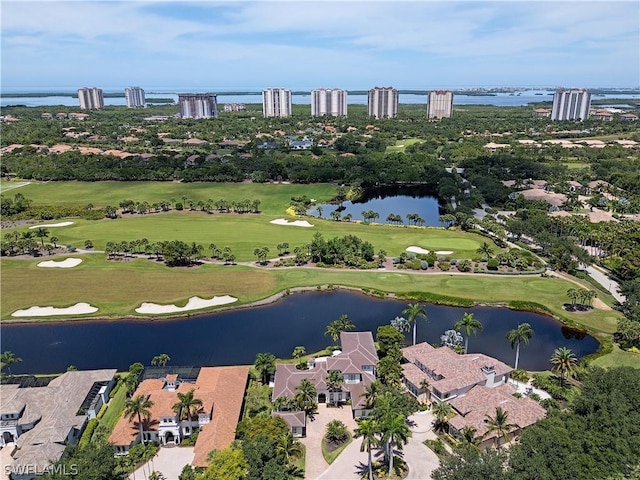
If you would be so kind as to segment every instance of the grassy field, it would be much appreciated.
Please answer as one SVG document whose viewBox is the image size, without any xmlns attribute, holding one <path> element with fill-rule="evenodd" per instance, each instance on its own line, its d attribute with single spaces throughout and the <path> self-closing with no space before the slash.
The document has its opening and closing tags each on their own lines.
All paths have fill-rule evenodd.
<svg viewBox="0 0 640 480">
<path fill-rule="evenodd" d="M 269 221 L 287 215 L 245 214 L 208 214 L 201 212 L 182 212 L 160 214 L 138 215 L 114 220 L 106 219 L 95 221 L 76 219 L 73 226 L 49 228 L 50 235 L 58 237 L 58 243 L 82 248 L 85 240 L 91 239 L 96 249 L 104 249 L 106 242 L 146 238 L 151 242 L 170 240 L 201 243 L 206 249 L 210 243 L 215 243 L 218 247 L 231 246 L 239 261 L 255 260 L 254 248 L 269 246 L 271 256 L 277 256 L 276 244 L 288 241 L 291 251 L 294 247 L 310 243 L 315 232 L 321 232 L 325 239 L 349 234 L 356 235 L 371 242 L 376 250 L 384 248 L 389 256 L 397 256 L 412 244 L 431 250 L 443 250 L 454 251 L 453 256 L 459 258 L 471 258 L 479 256 L 475 251 L 485 241 L 491 244 L 496 253 L 500 250 L 492 241 L 480 236 L 464 232 L 432 228 L 401 227 L 379 224 L 368 225 L 354 222 L 338 222 L 316 218 L 309 219 L 315 228 L 305 228 L 270 224 Z M 25 231 L 28 227 L 23 225 L 18 231 Z M 42 222 L 47 225 L 53 222 Z"/>
<path fill-rule="evenodd" d="M 409 139 L 397 140 L 395 145 L 387 146 L 386 151 L 389 152 L 404 152 L 407 147 L 414 144 L 424 142 L 424 139 L 416 138 L 407 138 Z"/>
<path fill-rule="evenodd" d="M 195 201 L 213 199 L 214 201 L 222 198 L 233 201 L 261 199 L 260 209 L 267 214 L 283 214 L 290 203 L 291 197 L 302 195 L 322 201 L 330 200 L 336 194 L 336 186 L 328 184 L 261 184 L 243 183 L 239 184 L 223 183 L 140 182 L 51 182 L 41 183 L 35 182 L 20 188 L 19 192 L 37 204 L 83 206 L 91 203 L 96 207 L 103 207 L 107 205 L 117 206 L 123 200 L 130 199 L 136 202 L 146 201 L 150 204 L 164 200 L 168 201 L 172 198 L 179 202 L 183 203 L 183 196 Z M 11 182 L 2 184 L 3 191 L 10 186 Z"/>
<path fill-rule="evenodd" d="M 615 311 L 594 310 L 588 313 L 567 313 L 561 307 L 567 300 L 566 291 L 574 285 L 566 281 L 552 278 L 437 274 L 415 274 L 386 271 L 327 270 L 311 268 L 263 269 L 241 266 L 205 265 L 193 268 L 169 268 L 158 262 L 142 259 L 120 262 L 108 262 L 102 254 L 82 255 L 83 264 L 71 269 L 42 269 L 35 266 L 39 260 L 1 259 L 2 277 L 1 292 L 2 296 L 1 317 L 6 320 L 17 309 L 38 305 L 68 306 L 80 302 L 88 302 L 100 309 L 94 316 L 117 317 L 132 315 L 142 301 L 183 304 L 193 295 L 208 296 L 227 294 L 237 297 L 240 304 L 250 303 L 294 287 L 311 287 L 321 285 L 340 285 L 365 288 L 402 295 L 412 292 L 426 292 L 463 298 L 479 303 L 507 303 L 514 300 L 534 300 L 546 307 L 557 316 L 565 318 L 598 332 L 613 333 L 619 313 Z"/>
<path fill-rule="evenodd" d="M 640 368 L 640 354 L 624 351 L 614 344 L 612 352 L 596 359 L 591 363 L 594 365 L 605 368 L 623 366 L 627 366 L 635 368 Z"/>
</svg>

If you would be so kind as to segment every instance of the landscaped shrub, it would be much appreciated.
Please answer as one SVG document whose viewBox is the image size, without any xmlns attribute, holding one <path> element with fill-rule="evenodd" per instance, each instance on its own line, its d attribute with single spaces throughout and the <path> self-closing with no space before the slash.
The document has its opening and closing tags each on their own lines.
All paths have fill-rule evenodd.
<svg viewBox="0 0 640 480">
<path fill-rule="evenodd" d="M 96 416 L 97 419 L 101 419 L 104 415 L 108 407 L 108 405 L 107 404 L 103 404 L 98 412 Z"/>
<path fill-rule="evenodd" d="M 79 442 L 79 446 L 82 448 L 86 446 L 90 443 L 92 435 L 93 435 L 94 431 L 98 425 L 98 418 L 93 418 L 88 422 Z"/>
<path fill-rule="evenodd" d="M 462 272 L 469 272 L 471 269 L 471 263 L 470 261 L 465 259 L 466 260 L 462 260 L 457 263 L 457 269 Z"/>
<path fill-rule="evenodd" d="M 182 203 L 179 202 L 175 204 L 175 209 L 181 211 L 185 208 L 184 207 Z"/>
<path fill-rule="evenodd" d="M 427 270 L 429 266 L 428 262 L 426 260 L 422 260 L 420 263 L 420 266 L 421 270 Z"/>
<path fill-rule="evenodd" d="M 492 270 L 498 270 L 499 262 L 497 259 L 493 258 L 487 261 L 487 269 Z"/>
<path fill-rule="evenodd" d="M 525 383 L 528 382 L 528 381 L 530 377 L 527 371 L 519 369 L 512 371 L 511 376 L 514 380 Z"/>
<path fill-rule="evenodd" d="M 443 271 L 449 271 L 451 266 L 449 262 L 439 262 L 438 265 L 439 269 Z"/>
</svg>

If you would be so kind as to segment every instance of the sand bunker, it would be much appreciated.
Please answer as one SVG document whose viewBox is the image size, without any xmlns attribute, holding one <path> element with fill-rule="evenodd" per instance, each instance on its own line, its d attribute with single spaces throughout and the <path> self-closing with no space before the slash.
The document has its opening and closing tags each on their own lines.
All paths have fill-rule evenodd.
<svg viewBox="0 0 640 480">
<path fill-rule="evenodd" d="M 238 299 L 229 295 L 225 295 L 220 297 L 216 296 L 208 300 L 195 296 L 190 298 L 184 307 L 179 307 L 174 304 L 167 305 L 163 305 L 152 303 L 143 303 L 140 307 L 135 310 L 137 313 L 148 314 L 159 314 L 176 313 L 216 306 L 228 304 L 236 302 Z"/>
<path fill-rule="evenodd" d="M 31 317 L 42 316 L 65 315 L 75 315 L 95 313 L 99 309 L 90 305 L 90 304 L 81 302 L 69 307 L 60 308 L 49 306 L 45 307 L 35 306 L 22 310 L 18 310 L 12 313 L 12 317 Z"/>
<path fill-rule="evenodd" d="M 430 252 L 429 250 L 416 246 L 411 246 L 407 248 L 406 247 L 406 251 L 419 254 L 429 254 Z"/>
<path fill-rule="evenodd" d="M 276 219 L 271 221 L 268 223 L 279 225 L 295 226 L 302 227 L 312 227 L 315 226 L 309 223 L 309 222 L 305 220 L 301 220 L 291 221 L 284 219 Z"/>
<path fill-rule="evenodd" d="M 454 253 L 453 251 L 445 250 L 441 250 L 439 251 L 435 251 L 436 254 L 441 255 L 448 255 Z"/>
<path fill-rule="evenodd" d="M 68 226 L 74 224 L 74 222 L 70 221 L 66 221 L 68 222 L 62 222 L 54 224 L 49 224 L 37 225 L 29 227 L 29 229 L 45 228 L 60 227 Z"/>
<path fill-rule="evenodd" d="M 74 267 L 78 265 L 82 262 L 82 259 L 76 258 L 67 258 L 67 259 L 60 261 L 48 260 L 50 261 L 44 261 L 37 264 L 38 267 L 53 268 L 70 268 Z"/>
</svg>

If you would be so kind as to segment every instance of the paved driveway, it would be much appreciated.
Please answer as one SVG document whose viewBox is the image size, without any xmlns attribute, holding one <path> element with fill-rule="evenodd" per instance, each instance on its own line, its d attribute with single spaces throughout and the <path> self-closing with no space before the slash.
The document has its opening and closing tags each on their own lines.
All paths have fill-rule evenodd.
<svg viewBox="0 0 640 480">
<path fill-rule="evenodd" d="M 194 447 L 161 447 L 156 456 L 129 476 L 129 480 L 147 480 L 152 471 L 156 471 L 161 473 L 166 480 L 177 480 L 184 466 L 192 463 L 194 456 Z"/>
<path fill-rule="evenodd" d="M 422 443 L 424 440 L 437 438 L 431 428 L 434 417 L 428 412 L 420 412 L 409 417 L 412 435 L 409 439 L 408 444 L 403 447 L 403 457 L 409 466 L 409 472 L 408 479 L 419 480 L 426 480 L 431 478 L 431 474 L 439 465 L 439 459 L 431 450 Z M 319 477 L 306 477 L 322 480 L 360 480 L 363 473 L 367 473 L 368 463 L 368 457 L 366 452 L 360 452 L 361 439 L 355 439 L 338 457 Z M 381 451 L 373 450 L 374 462 L 377 454 L 381 454 Z"/>
<path fill-rule="evenodd" d="M 314 421 L 307 420 L 307 436 L 299 440 L 306 446 L 305 474 L 305 478 L 314 480 L 319 478 L 320 476 L 329 466 L 322 456 L 321 443 L 326 431 L 326 426 L 330 421 L 335 419 L 343 422 L 352 434 L 357 425 L 352 416 L 352 411 L 350 406 L 334 407 L 329 407 L 325 404 L 320 404 Z M 340 456 L 344 456 L 344 451 Z"/>
</svg>

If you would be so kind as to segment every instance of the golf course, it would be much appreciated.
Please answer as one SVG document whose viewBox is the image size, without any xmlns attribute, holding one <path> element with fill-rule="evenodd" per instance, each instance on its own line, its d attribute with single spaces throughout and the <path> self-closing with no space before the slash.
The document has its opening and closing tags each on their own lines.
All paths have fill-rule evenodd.
<svg viewBox="0 0 640 480">
<path fill-rule="evenodd" d="M 313 228 L 272 224 L 275 219 L 296 220 L 286 212 L 292 198 L 305 195 L 319 202 L 329 201 L 336 194 L 334 185 L 200 184 L 133 182 L 60 182 L 29 184 L 16 189 L 36 205 L 58 205 L 79 206 L 90 204 L 96 209 L 128 199 L 147 202 L 218 199 L 233 201 L 260 199 L 260 212 L 246 214 L 177 210 L 160 213 L 118 215 L 116 219 L 91 220 L 72 218 L 23 223 L 3 229 L 3 233 L 27 231 L 31 226 L 65 224 L 59 227 L 45 227 L 58 245 L 82 248 L 86 240 L 92 240 L 94 249 L 50 256 L 2 258 L 2 320 L 10 320 L 14 312 L 34 306 L 67 307 L 83 301 L 96 308 L 97 312 L 76 317 L 82 319 L 140 317 L 135 311 L 144 302 L 182 306 L 193 296 L 205 298 L 227 294 L 238 299 L 233 305 L 215 307 L 193 313 L 252 304 L 299 287 L 343 286 L 362 289 L 369 292 L 459 305 L 482 304 L 516 305 L 520 302 L 534 302 L 559 319 L 597 334 L 612 334 L 620 314 L 609 307 L 614 301 L 609 295 L 599 292 L 597 307 L 587 312 L 571 313 L 561 307 L 567 300 L 566 291 L 576 285 L 563 279 L 526 275 L 512 276 L 451 273 L 432 269 L 428 272 L 397 270 L 392 267 L 366 271 L 340 268 L 258 266 L 253 250 L 266 246 L 270 251 L 269 258 L 277 258 L 277 245 L 286 242 L 290 249 L 310 243 L 316 231 L 326 239 L 353 234 L 374 245 L 376 251 L 383 248 L 389 257 L 398 256 L 411 246 L 433 251 L 448 251 L 450 258 L 477 258 L 479 246 L 487 241 L 495 254 L 503 250 L 486 237 L 454 229 L 345 222 L 316 217 L 304 217 Z M 153 242 L 176 240 L 231 248 L 236 255 L 236 266 L 208 260 L 203 264 L 191 267 L 169 267 L 149 254 L 109 260 L 103 251 L 107 242 L 129 241 L 142 238 Z M 37 268 L 43 260 L 61 260 L 78 257 L 72 268 Z M 61 320 L 64 315 L 20 321 Z"/>
</svg>

